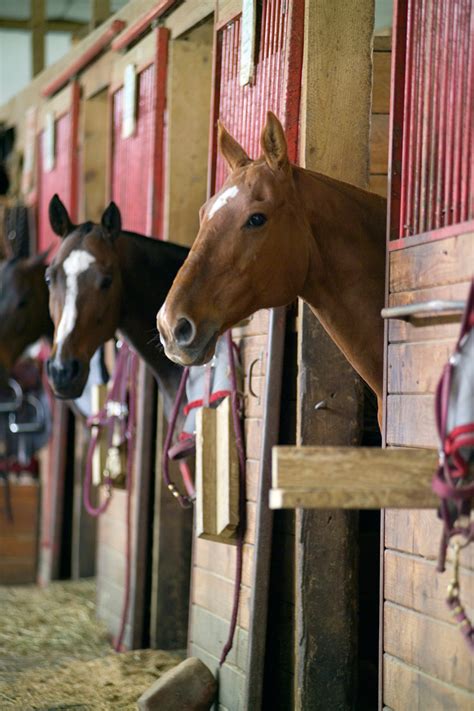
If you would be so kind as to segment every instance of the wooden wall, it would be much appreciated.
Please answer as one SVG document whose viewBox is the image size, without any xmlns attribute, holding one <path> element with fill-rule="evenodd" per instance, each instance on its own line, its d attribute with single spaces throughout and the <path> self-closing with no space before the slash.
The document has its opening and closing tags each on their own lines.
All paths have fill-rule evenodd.
<svg viewBox="0 0 474 711">
<path fill-rule="evenodd" d="M 466 710 L 474 707 L 474 658 L 448 612 L 445 599 L 450 570 L 442 575 L 435 571 L 441 528 L 435 511 L 386 510 L 385 515 L 383 662 L 383 702 L 391 711 L 403 711 L 408 708 Z M 427 319 L 426 326 L 414 326 L 401 321 L 391 321 L 389 326 L 387 359 L 386 438 L 387 446 L 437 447 L 437 438 L 434 422 L 434 391 L 443 366 L 453 349 L 459 329 L 459 320 L 442 323 Z M 389 304 L 393 306 L 436 299 L 464 299 L 467 295 L 474 259 L 474 233 L 465 233 L 457 236 L 404 248 L 390 254 L 389 281 Z M 463 554 L 461 573 L 462 596 L 472 619 L 474 595 L 474 552 L 472 546 Z"/>
<path fill-rule="evenodd" d="M 391 40 L 391 36 L 375 36 L 373 54 L 373 76 L 370 145 L 370 157 L 368 190 L 387 197 L 388 148 L 390 97 Z"/>
<path fill-rule="evenodd" d="M 0 484 L 0 585 L 35 583 L 37 571 L 38 539 L 39 483 L 25 484 L 10 484 L 11 504 L 14 518 L 12 522 L 7 519 L 5 509 L 5 484 L 3 480 Z"/>
</svg>

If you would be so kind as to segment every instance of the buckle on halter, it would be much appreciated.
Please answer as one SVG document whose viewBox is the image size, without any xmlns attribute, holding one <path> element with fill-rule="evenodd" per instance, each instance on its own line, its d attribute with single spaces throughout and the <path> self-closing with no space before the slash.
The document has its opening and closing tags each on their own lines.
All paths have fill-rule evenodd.
<svg viewBox="0 0 474 711">
<path fill-rule="evenodd" d="M 121 419 L 125 419 L 128 415 L 128 408 L 126 404 L 121 403 L 117 401 L 107 401 L 106 407 L 107 417 L 115 417 Z"/>
</svg>

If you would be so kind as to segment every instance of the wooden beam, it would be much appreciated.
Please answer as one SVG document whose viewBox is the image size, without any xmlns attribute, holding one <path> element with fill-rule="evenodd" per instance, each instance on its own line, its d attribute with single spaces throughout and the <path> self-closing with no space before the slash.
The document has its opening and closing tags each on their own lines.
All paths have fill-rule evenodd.
<svg viewBox="0 0 474 711">
<path fill-rule="evenodd" d="M 110 0 L 90 0 L 91 11 L 90 12 L 90 29 L 92 30 L 107 20 L 111 13 Z"/>
<path fill-rule="evenodd" d="M 44 24 L 44 28 L 45 32 L 69 32 L 73 34 L 76 34 L 88 27 L 87 23 L 83 23 L 78 21 L 74 21 L 55 19 L 45 19 Z M 25 20 L 5 18 L 0 18 L 0 29 L 5 30 L 19 30 L 28 31 L 32 29 L 32 20 L 30 19 Z"/>
<path fill-rule="evenodd" d="M 431 480 L 436 469 L 437 455 L 433 450 L 398 448 L 389 449 L 338 447 L 276 447 L 273 451 L 273 488 L 270 493 L 270 507 L 275 509 L 286 508 L 326 508 L 349 509 L 402 508 L 435 508 L 439 500 L 431 490 Z"/>
<path fill-rule="evenodd" d="M 45 49 L 44 45 L 45 25 L 45 0 L 30 0 L 30 8 L 32 39 L 32 76 L 35 76 L 43 70 L 45 62 Z"/>
<path fill-rule="evenodd" d="M 357 696 L 358 582 L 358 514 L 352 511 L 334 510 L 304 511 L 296 510 L 295 551 L 296 584 L 295 589 L 296 623 L 295 638 L 295 711 L 353 710 Z M 330 3 L 326 0 L 305 0 L 305 48 L 302 82 L 301 160 L 304 167 L 364 187 L 368 180 L 368 151 L 371 91 L 373 0 L 364 0 L 356 5 L 348 0 Z M 356 446 L 360 441 L 363 417 L 363 383 L 325 332 L 307 306 L 300 304 L 298 356 L 298 420 L 297 443 L 301 445 L 323 445 Z M 327 408 L 315 410 L 315 404 L 326 400 Z"/>
</svg>

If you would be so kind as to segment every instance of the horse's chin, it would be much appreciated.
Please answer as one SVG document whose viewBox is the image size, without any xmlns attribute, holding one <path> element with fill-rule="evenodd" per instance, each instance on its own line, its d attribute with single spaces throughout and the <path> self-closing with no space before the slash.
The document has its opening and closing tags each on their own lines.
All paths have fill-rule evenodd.
<svg viewBox="0 0 474 711">
<path fill-rule="evenodd" d="M 84 392 L 87 381 L 87 376 L 84 382 L 76 383 L 76 382 L 64 387 L 59 390 L 53 386 L 53 392 L 56 399 L 63 400 L 74 400 L 80 398 Z"/>
<path fill-rule="evenodd" d="M 204 365 L 210 361 L 214 355 L 217 341 L 219 334 L 216 330 L 212 335 L 209 340 L 205 342 L 203 346 L 186 349 L 181 348 L 174 350 L 170 350 L 166 345 L 164 348 L 166 356 L 175 363 L 184 367 L 197 366 Z"/>
</svg>

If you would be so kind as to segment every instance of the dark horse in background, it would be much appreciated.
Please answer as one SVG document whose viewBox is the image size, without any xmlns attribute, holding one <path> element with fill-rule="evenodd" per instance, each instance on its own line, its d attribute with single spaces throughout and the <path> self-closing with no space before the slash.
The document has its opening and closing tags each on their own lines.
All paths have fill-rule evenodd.
<svg viewBox="0 0 474 711">
<path fill-rule="evenodd" d="M 60 198 L 56 194 L 50 202 L 49 213 L 52 230 L 63 239 L 60 248 L 46 271 L 46 280 L 49 286 L 49 306 L 54 325 L 53 348 L 46 368 L 56 397 L 68 399 L 80 396 L 87 380 L 91 358 L 98 348 L 113 336 L 117 329 L 152 369 L 164 398 L 165 413 L 169 414 L 180 379 L 182 368 L 171 362 L 156 344 L 156 313 L 163 303 L 177 273 L 190 250 L 184 247 L 122 230 L 120 211 L 113 201 L 104 212 L 100 224 L 89 222 L 74 226 Z"/>
</svg>

